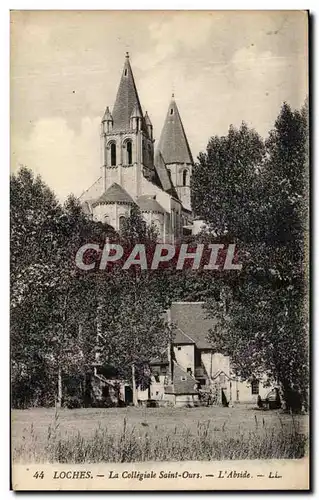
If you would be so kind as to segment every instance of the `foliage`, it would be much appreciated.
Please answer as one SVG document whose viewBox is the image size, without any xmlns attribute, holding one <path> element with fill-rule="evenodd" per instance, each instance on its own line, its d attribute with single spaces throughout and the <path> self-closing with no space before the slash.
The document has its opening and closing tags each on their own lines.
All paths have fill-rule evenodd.
<svg viewBox="0 0 319 500">
<path fill-rule="evenodd" d="M 307 110 L 293 111 L 288 105 L 284 104 L 266 143 L 266 157 L 263 167 L 258 175 L 258 181 L 265 194 L 260 200 L 258 211 L 253 214 L 260 226 L 254 225 L 256 236 L 252 243 L 240 238 L 243 272 L 231 283 L 225 276 L 224 295 L 229 298 L 219 303 L 209 300 L 208 305 L 211 314 L 219 316 L 219 324 L 209 335 L 214 346 L 231 356 L 236 373 L 245 379 L 255 376 L 266 376 L 270 382 L 280 384 L 288 407 L 293 405 L 294 394 L 298 393 L 307 404 L 308 372 L 307 325 L 306 297 L 305 250 L 307 224 L 306 198 L 307 192 Z"/>
<path fill-rule="evenodd" d="M 227 233 L 233 237 L 246 241 L 254 240 L 256 236 L 254 224 L 255 207 L 259 200 L 258 172 L 262 167 L 265 156 L 265 147 L 262 139 L 253 129 L 249 129 L 244 122 L 239 129 L 230 126 L 227 136 L 215 136 L 210 139 L 206 153 L 199 154 L 199 163 L 195 166 L 191 181 L 192 193 L 192 205 L 196 217 L 205 220 L 217 236 L 221 236 Z"/>
</svg>

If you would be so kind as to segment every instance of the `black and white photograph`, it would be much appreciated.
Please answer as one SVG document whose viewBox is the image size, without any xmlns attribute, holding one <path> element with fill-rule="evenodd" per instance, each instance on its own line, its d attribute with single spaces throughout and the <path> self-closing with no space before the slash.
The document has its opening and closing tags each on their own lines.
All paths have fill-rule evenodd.
<svg viewBox="0 0 319 500">
<path fill-rule="evenodd" d="M 309 99 L 308 62 L 309 12 L 299 10 L 211 11 L 13 10 L 10 15 L 10 165 L 10 296 L 11 452 L 12 490 L 309 490 L 309 300 Z"/>
</svg>

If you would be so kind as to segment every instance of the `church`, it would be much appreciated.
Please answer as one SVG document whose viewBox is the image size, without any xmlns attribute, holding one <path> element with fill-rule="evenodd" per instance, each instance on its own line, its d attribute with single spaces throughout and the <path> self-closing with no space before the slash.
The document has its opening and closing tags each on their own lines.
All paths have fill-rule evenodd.
<svg viewBox="0 0 319 500">
<path fill-rule="evenodd" d="M 193 219 L 191 205 L 190 182 L 194 163 L 179 111 L 173 93 L 165 121 L 156 150 L 154 151 L 155 140 L 151 119 L 147 112 L 143 113 L 133 74 L 128 53 L 127 52 L 114 106 L 111 113 L 109 106 L 107 106 L 101 122 L 101 137 L 102 159 L 101 174 L 94 184 L 81 195 L 80 200 L 85 211 L 95 220 L 107 223 L 120 233 L 123 222 L 128 215 L 133 204 L 138 206 L 147 224 L 156 226 L 160 242 L 176 243 L 185 235 L 191 233 Z"/>
</svg>

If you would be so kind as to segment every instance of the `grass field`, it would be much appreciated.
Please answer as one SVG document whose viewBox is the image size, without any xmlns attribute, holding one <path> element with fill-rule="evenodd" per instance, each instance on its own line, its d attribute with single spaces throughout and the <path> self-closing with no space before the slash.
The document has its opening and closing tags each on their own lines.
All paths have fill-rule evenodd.
<svg viewBox="0 0 319 500">
<path fill-rule="evenodd" d="M 231 408 L 212 407 L 192 408 L 122 408 L 61 410 L 57 413 L 52 409 L 12 410 L 12 451 L 14 460 L 22 462 L 55 462 L 70 463 L 93 462 L 123 462 L 155 460 L 205 460 L 279 458 L 301 458 L 306 453 L 307 441 L 307 417 L 286 415 L 278 411 L 261 411 L 242 406 Z"/>
</svg>

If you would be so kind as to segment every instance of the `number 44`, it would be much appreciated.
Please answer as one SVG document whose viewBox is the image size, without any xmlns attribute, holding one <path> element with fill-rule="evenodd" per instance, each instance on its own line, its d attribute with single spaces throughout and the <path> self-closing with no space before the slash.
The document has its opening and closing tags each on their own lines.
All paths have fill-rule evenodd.
<svg viewBox="0 0 319 500">
<path fill-rule="evenodd" d="M 36 471 L 34 475 L 33 476 L 34 478 L 39 479 L 43 479 L 44 477 L 44 472 L 42 471 L 38 472 L 40 471 Z"/>
</svg>

